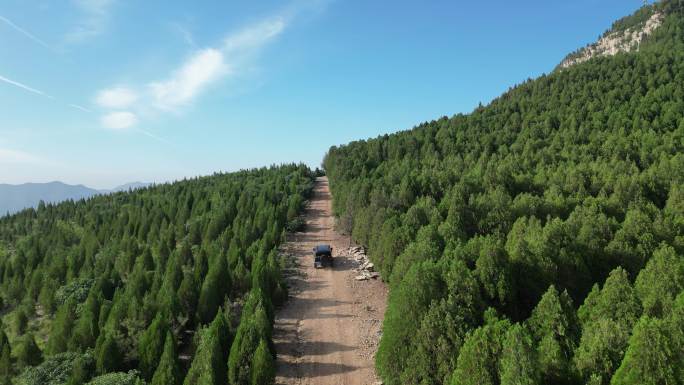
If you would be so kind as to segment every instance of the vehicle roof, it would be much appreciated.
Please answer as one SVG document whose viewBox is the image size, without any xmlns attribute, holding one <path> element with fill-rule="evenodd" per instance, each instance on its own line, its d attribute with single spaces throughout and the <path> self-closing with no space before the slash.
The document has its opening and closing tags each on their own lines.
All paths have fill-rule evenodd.
<svg viewBox="0 0 684 385">
<path fill-rule="evenodd" d="M 323 244 L 321 245 L 317 245 L 316 248 L 316 252 L 330 252 L 331 250 L 331 246 L 327 244 Z"/>
</svg>

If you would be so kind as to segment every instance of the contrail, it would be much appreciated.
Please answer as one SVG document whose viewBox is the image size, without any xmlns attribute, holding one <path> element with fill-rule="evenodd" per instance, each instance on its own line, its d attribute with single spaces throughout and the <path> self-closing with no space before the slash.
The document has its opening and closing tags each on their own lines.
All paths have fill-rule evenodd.
<svg viewBox="0 0 684 385">
<path fill-rule="evenodd" d="M 55 98 L 41 91 L 28 86 L 23 84 L 1 76 L 0 77 L 0 81 L 10 84 L 30 92 L 46 97 L 50 99 L 54 99 Z"/>
<path fill-rule="evenodd" d="M 29 92 L 51 99 L 56 100 L 54 97 L 44 92 L 21 83 L 7 78 L 0 75 L 0 82 L 4 82 L 22 89 Z M 67 104 L 68 107 L 72 108 L 77 109 L 84 112 L 93 113 L 90 109 L 77 104 Z"/>
<path fill-rule="evenodd" d="M 93 112 L 89 109 L 79 105 L 75 104 L 69 104 L 68 106 L 85 112 L 91 113 Z"/>
<path fill-rule="evenodd" d="M 49 50 L 53 50 L 49 45 L 29 32 L 27 31 L 15 24 L 10 20 L 2 16 L 0 16 L 0 21 L 4 22 L 5 23 L 9 26 L 27 37 L 36 43 L 48 49 Z"/>
<path fill-rule="evenodd" d="M 167 144 L 171 144 L 169 141 L 165 139 L 155 135 L 148 131 L 141 129 L 137 129 L 140 133 L 158 141 Z"/>
</svg>

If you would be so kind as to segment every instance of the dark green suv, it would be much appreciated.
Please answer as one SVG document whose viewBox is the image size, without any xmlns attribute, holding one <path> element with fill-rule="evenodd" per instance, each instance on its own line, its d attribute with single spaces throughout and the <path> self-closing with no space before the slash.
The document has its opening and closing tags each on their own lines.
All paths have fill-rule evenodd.
<svg viewBox="0 0 684 385">
<path fill-rule="evenodd" d="M 333 265 L 333 259 L 332 252 L 333 248 L 327 244 L 319 245 L 313 248 L 314 256 L 314 268 L 322 268 L 326 266 L 326 265 L 332 267 Z"/>
</svg>

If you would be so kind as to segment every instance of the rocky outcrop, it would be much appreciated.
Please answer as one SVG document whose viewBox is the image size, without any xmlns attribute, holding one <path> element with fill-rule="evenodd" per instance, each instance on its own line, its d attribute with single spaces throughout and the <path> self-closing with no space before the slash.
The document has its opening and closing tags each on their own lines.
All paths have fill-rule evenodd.
<svg viewBox="0 0 684 385">
<path fill-rule="evenodd" d="M 655 31 L 662 23 L 664 19 L 664 15 L 659 12 L 655 12 L 647 20 L 640 25 L 620 31 L 612 32 L 605 35 L 599 41 L 584 48 L 575 53 L 568 56 L 559 66 L 561 68 L 567 68 L 574 65 L 585 62 L 595 57 L 616 55 L 621 52 L 629 52 L 634 50 L 638 50 L 639 46 L 643 39 Z"/>
</svg>

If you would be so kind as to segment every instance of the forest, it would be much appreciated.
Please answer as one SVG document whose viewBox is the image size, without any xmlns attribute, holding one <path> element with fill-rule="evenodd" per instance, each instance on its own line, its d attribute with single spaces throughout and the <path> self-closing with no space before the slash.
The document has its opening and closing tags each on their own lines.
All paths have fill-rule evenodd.
<svg viewBox="0 0 684 385">
<path fill-rule="evenodd" d="M 278 247 L 287 232 L 301 226 L 299 215 L 312 190 L 314 173 L 304 165 L 285 165 L 196 178 L 135 190 L 56 204 L 44 204 L 0 219 L 0 384 L 26 385 L 90 384 L 95 385 L 244 385 L 272 383 L 275 373 L 273 344 L 271 334 L 275 307 L 287 297 L 287 289 L 281 279 Z"/>
<path fill-rule="evenodd" d="M 684 2 L 667 0 L 646 6 L 613 26 L 619 30 L 637 25 L 655 12 L 663 13 L 663 24 L 642 41 L 638 51 L 593 59 L 519 84 L 486 106 L 479 105 L 472 113 L 440 118 L 403 132 L 331 147 L 324 161 L 341 230 L 351 233 L 354 240 L 367 247 L 370 256 L 390 286 L 390 296 L 375 366 L 386 385 L 632 384 L 684 384 Z"/>
</svg>

